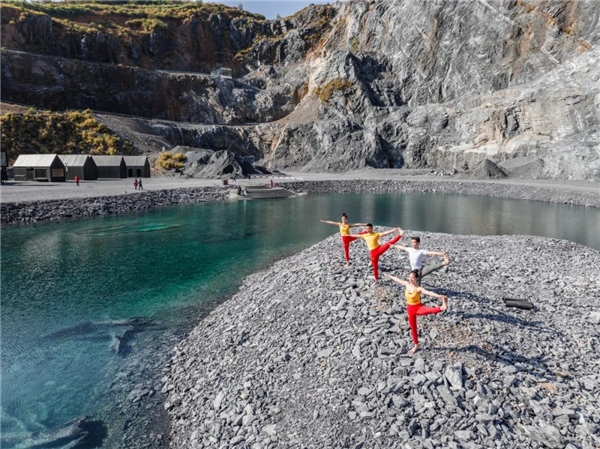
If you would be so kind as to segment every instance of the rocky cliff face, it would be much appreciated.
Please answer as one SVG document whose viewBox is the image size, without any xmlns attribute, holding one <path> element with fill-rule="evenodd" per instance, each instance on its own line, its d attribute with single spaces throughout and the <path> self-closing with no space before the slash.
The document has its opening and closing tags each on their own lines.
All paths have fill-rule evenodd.
<svg viewBox="0 0 600 449">
<path fill-rule="evenodd" d="M 92 15 L 67 20 L 41 13 L 2 13 L 2 40 L 7 49 L 2 52 L 2 99 L 49 108 L 86 108 L 163 120 L 137 120 L 155 141 L 251 155 L 270 168 L 339 171 L 363 167 L 430 167 L 445 170 L 471 170 L 488 159 L 512 176 L 600 180 L 600 11 L 595 1 L 523 1 L 519 0 L 437 1 L 420 2 L 406 1 L 353 1 L 328 6 L 312 6 L 285 20 L 267 21 L 236 10 L 207 10 L 144 25 L 150 31 L 138 34 L 104 26 L 90 31 Z M 234 80 L 215 78 L 196 72 L 209 70 L 223 63 L 234 70 Z M 130 19 L 114 17 L 112 22 L 133 27 Z M 140 149 L 151 149 L 144 138 L 137 143 Z M 116 118 L 106 120 L 119 128 Z"/>
</svg>

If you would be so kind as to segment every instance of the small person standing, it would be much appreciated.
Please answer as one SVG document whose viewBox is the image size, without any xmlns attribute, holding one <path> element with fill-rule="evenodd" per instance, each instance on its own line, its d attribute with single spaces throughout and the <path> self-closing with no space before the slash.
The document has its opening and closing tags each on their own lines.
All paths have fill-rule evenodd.
<svg viewBox="0 0 600 449">
<path fill-rule="evenodd" d="M 344 256 L 346 260 L 346 267 L 350 267 L 350 255 L 349 251 L 350 243 L 358 239 L 358 237 L 350 237 L 351 228 L 355 227 L 366 226 L 366 223 L 354 223 L 356 224 L 349 223 L 347 215 L 343 212 L 341 222 L 336 222 L 324 220 L 319 220 L 323 223 L 334 225 L 339 227 L 342 242 L 344 251 Z M 362 234 L 367 232 L 366 230 L 359 233 Z"/>
<path fill-rule="evenodd" d="M 134 178 L 133 185 L 134 185 L 134 189 L 137 190 L 138 186 L 138 182 L 137 178 Z"/>
<path fill-rule="evenodd" d="M 77 174 L 74 178 L 76 185 L 77 186 L 79 186 L 79 183 L 80 179 L 78 175 Z"/>
<path fill-rule="evenodd" d="M 142 180 L 141 177 L 138 181 L 138 186 L 139 190 L 143 190 Z"/>
</svg>

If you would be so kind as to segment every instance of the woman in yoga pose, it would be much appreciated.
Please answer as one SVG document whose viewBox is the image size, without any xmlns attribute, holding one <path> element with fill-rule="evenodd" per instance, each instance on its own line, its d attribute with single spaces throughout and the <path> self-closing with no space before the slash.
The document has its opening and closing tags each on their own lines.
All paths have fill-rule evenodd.
<svg viewBox="0 0 600 449">
<path fill-rule="evenodd" d="M 437 294 L 429 291 L 422 287 L 418 286 L 418 270 L 411 270 L 408 276 L 408 282 L 385 273 L 384 276 L 402 285 L 406 288 L 405 293 L 407 304 L 407 313 L 414 346 L 409 352 L 413 355 L 418 349 L 418 339 L 417 316 L 436 314 L 448 310 L 448 300 L 447 296 Z M 421 302 L 421 294 L 441 299 L 442 303 L 442 307 L 425 307 Z"/>
<path fill-rule="evenodd" d="M 363 238 L 366 243 L 370 252 L 371 263 L 373 267 L 375 282 L 376 284 L 379 278 L 378 273 L 378 262 L 379 258 L 384 252 L 388 250 L 391 245 L 399 241 L 402 236 L 402 230 L 400 227 L 380 233 L 375 233 L 373 230 L 373 225 L 367 222 L 366 227 L 367 228 L 365 233 L 350 235 L 350 237 Z M 393 233 L 398 231 L 398 235 L 391 240 L 381 245 L 379 243 L 379 238 Z"/>
<path fill-rule="evenodd" d="M 357 227 L 366 226 L 366 223 L 359 223 L 353 224 L 349 223 L 347 215 L 343 213 L 341 222 L 336 222 L 323 220 L 319 220 L 323 223 L 339 226 L 341 238 L 344 250 L 344 254 L 346 261 L 346 266 L 350 266 L 350 258 L 349 251 L 350 243 L 356 240 L 359 237 L 354 237 L 350 236 L 350 228 Z M 367 231 L 364 231 L 359 234 L 365 233 Z"/>
</svg>

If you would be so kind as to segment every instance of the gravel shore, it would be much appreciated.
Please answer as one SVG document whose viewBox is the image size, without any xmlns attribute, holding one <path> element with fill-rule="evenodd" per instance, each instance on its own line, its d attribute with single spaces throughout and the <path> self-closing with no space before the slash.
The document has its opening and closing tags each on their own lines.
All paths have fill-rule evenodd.
<svg viewBox="0 0 600 449">
<path fill-rule="evenodd" d="M 405 316 L 405 301 L 402 287 L 386 279 L 374 288 L 365 245 L 361 242 L 352 243 L 353 266 L 345 269 L 339 237 L 335 236 L 246 279 L 236 295 L 212 311 L 174 351 L 164 382 L 165 406 L 171 420 L 171 442 L 173 448 L 228 447 L 266 448 L 285 447 L 471 448 L 508 447 L 591 448 L 600 447 L 600 370 L 599 351 L 600 252 L 570 242 L 536 237 L 506 236 L 483 237 L 421 233 L 423 249 L 450 251 L 452 262 L 448 273 L 439 271 L 425 278 L 422 286 L 450 297 L 450 312 L 419 318 L 420 350 L 412 357 L 407 352 L 413 346 Z M 405 253 L 392 249 L 381 257 L 381 269 L 404 278 L 409 266 Z M 502 296 L 532 300 L 534 311 L 505 307 Z M 426 305 L 440 301 L 424 298 Z"/>
<path fill-rule="evenodd" d="M 146 181 L 147 191 L 133 191 L 127 180 L 100 181 L 96 184 L 86 183 L 79 189 L 73 186 L 57 183 L 45 186 L 38 183 L 24 183 L 20 185 L 2 186 L 1 224 L 14 224 L 71 218 L 81 218 L 143 210 L 170 205 L 227 200 L 229 188 L 239 185 L 244 186 L 266 184 L 268 178 L 237 182 L 229 187 L 219 186 L 215 180 L 181 180 L 170 178 L 158 178 Z M 307 180 L 299 181 L 297 176 L 277 179 L 276 183 L 299 192 L 315 193 L 386 192 L 421 192 L 478 195 L 549 202 L 590 207 L 600 207 L 600 191 L 594 183 L 568 183 L 550 184 L 535 181 L 510 183 L 471 181 L 463 181 L 429 177 L 390 175 L 391 179 L 385 179 L 385 173 L 367 171 L 355 175 L 356 179 L 349 179 L 350 174 L 334 176 L 312 175 Z"/>
</svg>

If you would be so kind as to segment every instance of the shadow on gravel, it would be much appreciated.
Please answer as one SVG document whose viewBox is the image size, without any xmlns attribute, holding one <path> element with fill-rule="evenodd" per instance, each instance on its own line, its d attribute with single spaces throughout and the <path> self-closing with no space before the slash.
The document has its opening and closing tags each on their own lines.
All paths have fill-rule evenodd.
<svg viewBox="0 0 600 449">
<path fill-rule="evenodd" d="M 500 307 L 505 307 L 501 301 L 472 294 L 473 293 L 464 292 L 448 289 L 439 288 L 433 290 L 437 293 L 447 295 L 450 299 L 450 312 L 455 316 L 465 320 L 474 319 L 478 319 L 503 323 L 522 327 L 533 328 L 542 332 L 550 333 L 560 337 L 565 335 L 561 332 L 546 326 L 540 321 L 534 321 L 523 318 L 501 311 L 496 308 L 488 308 L 489 312 L 476 312 L 478 313 L 460 311 L 452 308 L 452 305 L 461 300 L 475 301 L 478 304 L 483 304 L 487 307 L 490 305 L 496 305 Z M 536 310 L 523 313 L 532 313 Z"/>
<path fill-rule="evenodd" d="M 470 313 L 458 311 L 452 311 L 453 315 L 460 317 L 462 319 L 467 320 L 476 318 L 479 319 L 504 323 L 514 325 L 521 327 L 526 327 L 533 328 L 542 332 L 550 333 L 560 337 L 565 335 L 561 332 L 545 327 L 541 321 L 530 321 L 513 316 L 502 312 L 496 311 L 496 313 Z"/>
<path fill-rule="evenodd" d="M 546 380 L 557 380 L 557 377 L 553 371 L 547 368 L 544 364 L 548 358 L 542 357 L 533 357 L 529 358 L 515 353 L 506 351 L 504 347 L 497 345 L 490 345 L 493 349 L 487 350 L 475 345 L 470 345 L 462 347 L 425 348 L 425 350 L 435 353 L 446 353 L 450 351 L 457 353 L 467 353 L 479 356 L 487 360 L 499 363 L 508 366 L 514 365 L 514 363 L 519 363 L 526 366 L 524 371 L 533 376 Z"/>
</svg>

